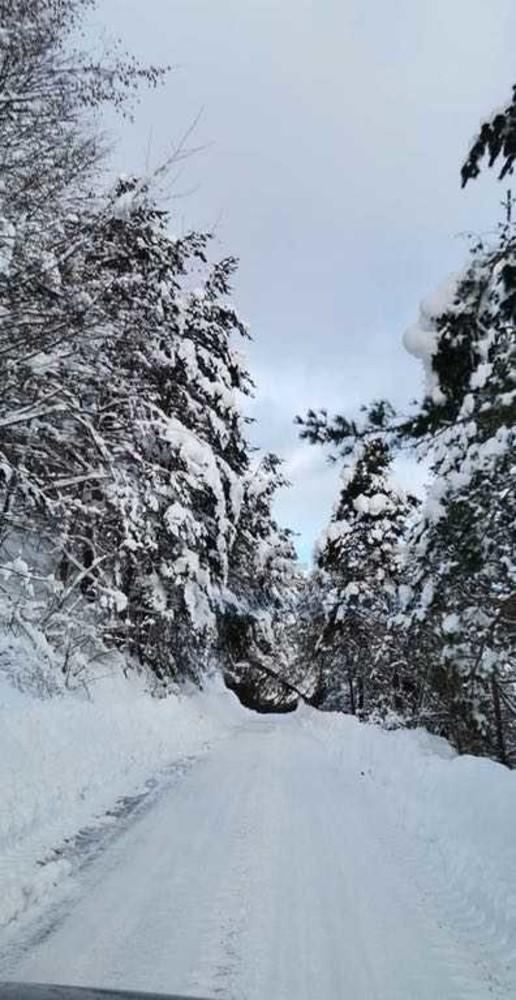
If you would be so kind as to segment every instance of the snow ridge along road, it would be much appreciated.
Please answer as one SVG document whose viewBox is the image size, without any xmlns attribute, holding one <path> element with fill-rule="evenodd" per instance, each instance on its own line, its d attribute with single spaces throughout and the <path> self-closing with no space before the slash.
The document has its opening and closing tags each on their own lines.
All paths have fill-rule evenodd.
<svg viewBox="0 0 516 1000">
<path fill-rule="evenodd" d="M 78 879 L 74 901 L 50 932 L 14 960 L 4 960 L 0 978 L 182 993 L 231 1000 L 478 1000 L 516 996 L 508 965 L 494 959 L 479 935 L 473 940 L 469 927 L 461 928 L 431 885 L 425 886 L 425 871 L 414 878 L 414 857 L 408 853 L 381 794 L 376 794 L 373 779 L 358 769 L 354 755 L 337 763 L 301 712 L 289 717 L 250 717 L 223 742 L 182 776 L 151 809 L 133 822 Z"/>
</svg>

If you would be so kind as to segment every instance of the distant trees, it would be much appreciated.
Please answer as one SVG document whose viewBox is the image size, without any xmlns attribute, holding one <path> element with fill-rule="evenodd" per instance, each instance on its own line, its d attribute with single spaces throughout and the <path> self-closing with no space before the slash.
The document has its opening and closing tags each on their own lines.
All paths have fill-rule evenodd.
<svg viewBox="0 0 516 1000">
<path fill-rule="evenodd" d="M 221 622 L 219 654 L 229 681 L 249 706 L 262 710 L 295 706 L 298 698 L 294 687 L 300 669 L 294 664 L 297 601 L 302 581 L 296 567 L 296 557 L 291 532 L 278 526 L 273 516 L 273 504 L 278 490 L 288 485 L 281 469 L 281 459 L 272 454 L 263 457 L 248 473 L 244 480 L 241 513 L 236 531 L 228 580 L 230 595 Z"/>
<path fill-rule="evenodd" d="M 323 670 L 323 685 L 326 699 L 347 711 L 365 717 L 373 711 L 384 714 L 403 707 L 402 676 L 399 645 L 392 622 L 392 613 L 396 605 L 400 576 L 401 545 L 409 514 L 415 503 L 398 487 L 390 474 L 390 458 L 388 446 L 379 438 L 371 438 L 358 448 L 352 463 L 344 466 L 341 476 L 342 488 L 333 516 L 318 549 L 316 565 L 323 594 L 324 623 L 317 644 L 326 664 Z"/>
</svg>

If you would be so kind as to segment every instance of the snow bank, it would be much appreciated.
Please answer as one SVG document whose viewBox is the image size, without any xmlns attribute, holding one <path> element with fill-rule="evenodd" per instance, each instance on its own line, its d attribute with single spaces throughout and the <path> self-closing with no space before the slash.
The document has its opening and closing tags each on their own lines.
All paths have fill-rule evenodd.
<svg viewBox="0 0 516 1000">
<path fill-rule="evenodd" d="M 415 878 L 436 889 L 447 903 L 451 918 L 457 914 L 459 924 L 482 930 L 482 936 L 489 939 L 506 954 L 516 952 L 516 773 L 491 760 L 464 755 L 460 757 L 447 742 L 424 731 L 387 731 L 338 713 L 319 713 L 307 708 L 301 708 L 302 721 L 327 748 L 342 771 L 345 789 L 346 774 L 355 780 L 358 775 L 371 795 L 372 817 L 378 815 L 381 824 L 390 816 L 391 830 L 385 832 L 386 840 L 400 852 Z"/>
<path fill-rule="evenodd" d="M 89 685 L 89 693 L 54 692 L 52 697 L 41 698 L 27 690 L 17 690 L 2 672 L 0 675 L 0 926 L 17 917 L 67 874 L 70 864 L 52 853 L 63 841 L 96 822 L 106 822 L 105 813 L 123 796 L 132 795 L 144 788 L 147 780 L 179 759 L 201 752 L 216 740 L 220 740 L 242 722 L 243 711 L 235 698 L 214 683 L 204 692 L 196 692 L 159 699 L 151 697 L 141 677 L 110 676 Z"/>
</svg>

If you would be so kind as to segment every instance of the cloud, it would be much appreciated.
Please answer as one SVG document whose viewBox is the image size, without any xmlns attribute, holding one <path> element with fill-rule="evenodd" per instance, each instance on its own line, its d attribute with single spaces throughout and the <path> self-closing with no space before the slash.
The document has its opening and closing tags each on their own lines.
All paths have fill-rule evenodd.
<svg viewBox="0 0 516 1000">
<path fill-rule="evenodd" d="M 400 347 L 401 334 L 417 315 L 419 301 L 465 260 L 468 245 L 456 235 L 464 231 L 492 229 L 498 219 L 501 191 L 491 176 L 460 190 L 459 168 L 468 143 L 482 117 L 508 97 L 513 82 L 516 6 L 512 0 L 378 0 L 369 4 L 359 0 L 217 0 L 145 0 L 100 0 L 95 17 L 145 60 L 176 65 L 165 88 L 143 97 L 131 129 L 125 125 L 114 165 L 121 170 L 140 170 L 159 162 L 201 109 L 205 108 L 193 141 L 207 148 L 186 164 L 173 193 L 191 189 L 192 195 L 171 200 L 174 228 L 216 227 L 216 252 L 240 254 L 241 266 L 235 289 L 237 304 L 249 322 L 255 340 L 248 351 L 259 393 L 250 410 L 257 419 L 253 432 L 255 442 L 286 455 L 294 486 L 277 507 L 282 517 L 303 533 L 305 550 L 323 525 L 334 498 L 334 481 L 321 452 L 299 443 L 291 419 L 311 406 L 351 412 L 363 401 L 385 395 L 402 406 L 421 389 L 421 369 Z"/>
</svg>

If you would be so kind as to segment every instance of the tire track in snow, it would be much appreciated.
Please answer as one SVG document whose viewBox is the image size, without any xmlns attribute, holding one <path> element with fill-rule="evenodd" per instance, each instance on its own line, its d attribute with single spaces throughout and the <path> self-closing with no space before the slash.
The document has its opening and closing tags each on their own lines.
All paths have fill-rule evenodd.
<svg viewBox="0 0 516 1000">
<path fill-rule="evenodd" d="M 83 874 L 82 894 L 53 933 L 14 964 L 12 972 L 20 978 L 101 986 L 203 994 L 224 1000 L 337 1000 L 484 1000 L 512 996 L 476 960 L 467 942 L 449 933 L 447 914 L 424 895 L 425 875 L 403 839 L 395 845 L 395 829 L 385 797 L 353 767 L 336 766 L 324 746 L 294 718 L 249 719 L 249 723 L 192 768 L 153 808 L 140 818 Z"/>
</svg>

